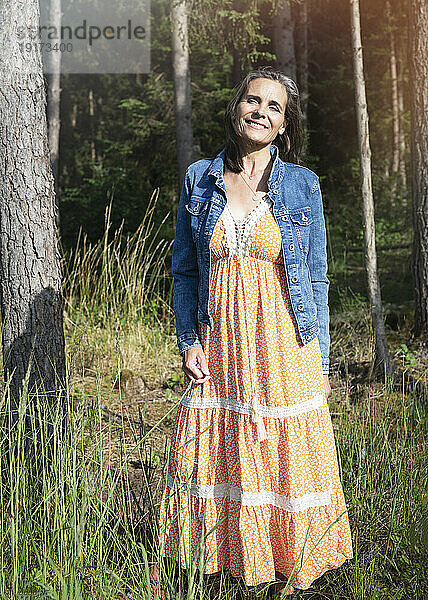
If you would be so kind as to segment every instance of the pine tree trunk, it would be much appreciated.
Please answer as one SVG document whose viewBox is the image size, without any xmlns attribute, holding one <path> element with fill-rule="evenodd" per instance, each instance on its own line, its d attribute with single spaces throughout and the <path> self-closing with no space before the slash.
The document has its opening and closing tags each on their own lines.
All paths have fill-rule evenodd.
<svg viewBox="0 0 428 600">
<path fill-rule="evenodd" d="M 423 0 L 410 0 L 409 37 L 411 120 L 411 157 L 413 212 L 414 241 L 413 248 L 413 270 L 415 286 L 415 315 L 414 334 L 419 336 L 427 332 L 428 314 L 428 145 L 428 125 L 427 121 L 428 109 L 428 4 Z"/>
<path fill-rule="evenodd" d="M 20 52 L 17 41 L 9 37 L 0 48 L 0 140 L 2 147 L 0 159 L 0 301 L 3 329 L 2 339 L 5 377 L 10 379 L 10 391 L 13 408 L 19 403 L 27 370 L 29 375 L 28 388 L 30 399 L 36 391 L 42 392 L 53 406 L 62 405 L 65 386 L 65 361 L 63 323 L 63 301 L 61 289 L 61 271 L 56 224 L 56 208 L 53 177 L 50 163 L 46 115 L 46 99 L 39 43 L 32 44 L 29 52 Z M 0 31 L 11 32 L 24 23 L 39 28 L 39 6 L 37 0 L 3 0 L 0 6 Z"/>
<path fill-rule="evenodd" d="M 89 116 L 90 124 L 90 140 L 91 156 L 91 160 L 93 173 L 95 176 L 96 157 L 95 134 L 95 109 L 94 94 L 91 88 L 88 91 Z"/>
<path fill-rule="evenodd" d="M 61 90 L 60 86 L 61 60 L 61 52 L 57 51 L 53 51 L 46 54 L 49 77 L 48 78 L 48 128 L 50 157 L 51 165 L 54 177 L 56 198 L 58 199 L 58 168 L 59 152 L 60 118 L 60 96 Z M 61 28 L 61 0 L 50 0 L 50 25 L 55 27 L 58 32 Z M 58 221 L 57 226 L 60 226 Z"/>
<path fill-rule="evenodd" d="M 364 75 L 360 23 L 359 0 L 350 0 L 352 41 L 354 73 L 356 111 L 360 156 L 361 183 L 362 189 L 364 242 L 365 250 L 365 263 L 373 329 L 375 340 L 375 369 L 390 374 L 392 367 L 389 355 L 383 316 L 383 312 L 377 268 L 377 260 L 375 240 L 374 201 L 373 200 L 371 170 L 371 153 L 369 139 L 369 127 Z"/>
<path fill-rule="evenodd" d="M 304 118 L 305 128 L 307 130 L 307 109 L 309 93 L 308 92 L 308 45 L 307 41 L 308 27 L 308 15 L 307 0 L 301 0 L 299 4 L 294 5 L 294 9 L 296 28 L 295 44 L 297 72 L 297 79 L 301 101 L 301 106 Z"/>
<path fill-rule="evenodd" d="M 398 80 L 398 96 L 399 118 L 399 147 L 400 151 L 399 158 L 399 167 L 401 191 L 403 207 L 407 205 L 407 185 L 406 162 L 406 148 L 403 121 L 404 109 L 403 88 L 403 84 L 402 80 Z"/>
<path fill-rule="evenodd" d="M 190 84 L 190 67 L 188 33 L 188 9 L 187 0 L 173 0 L 171 6 L 172 43 L 175 111 L 177 152 L 180 190 L 182 186 L 187 166 L 193 162 L 193 135 Z"/>
<path fill-rule="evenodd" d="M 294 45 L 294 25 L 291 13 L 290 0 L 280 0 L 279 11 L 273 17 L 274 21 L 273 30 L 274 51 L 276 56 L 276 63 L 278 68 L 286 75 L 296 81 L 296 61 Z"/>
<path fill-rule="evenodd" d="M 390 65 L 391 89 L 392 124 L 392 130 L 393 134 L 392 141 L 392 171 L 394 179 L 393 190 L 392 190 L 395 197 L 397 180 L 396 176 L 399 170 L 399 118 L 398 95 L 397 70 L 396 62 L 395 37 L 393 26 L 391 10 L 391 5 L 389 1 L 386 2 L 386 10 L 389 33 Z"/>
<path fill-rule="evenodd" d="M 71 125 L 73 129 L 75 129 L 77 124 L 77 104 L 75 103 L 74 102 L 72 108 L 71 121 Z"/>
<path fill-rule="evenodd" d="M 238 48 L 233 48 L 233 53 L 232 76 L 232 85 L 233 87 L 237 85 L 240 81 L 241 79 L 241 63 L 240 52 Z"/>
</svg>

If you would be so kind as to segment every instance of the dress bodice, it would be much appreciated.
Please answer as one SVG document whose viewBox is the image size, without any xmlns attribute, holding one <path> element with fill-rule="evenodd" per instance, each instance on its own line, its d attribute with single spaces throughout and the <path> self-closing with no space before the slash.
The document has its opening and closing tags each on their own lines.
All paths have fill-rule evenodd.
<svg viewBox="0 0 428 600">
<path fill-rule="evenodd" d="M 272 201 L 266 195 L 267 201 L 263 197 L 245 219 L 239 221 L 235 219 L 227 203 L 217 223 L 211 240 L 210 247 L 214 260 L 234 256 L 238 258 L 251 257 L 272 262 L 278 262 L 282 261 L 281 248 L 281 237 L 279 229 L 271 210 Z"/>
</svg>

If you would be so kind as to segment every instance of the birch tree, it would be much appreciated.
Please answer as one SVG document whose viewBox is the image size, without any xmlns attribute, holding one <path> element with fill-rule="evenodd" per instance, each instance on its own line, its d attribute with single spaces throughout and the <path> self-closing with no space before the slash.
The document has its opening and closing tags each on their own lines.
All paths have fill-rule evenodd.
<svg viewBox="0 0 428 600">
<path fill-rule="evenodd" d="M 1 146 L 0 159 L 0 301 L 3 330 L 2 341 L 5 378 L 9 379 L 12 409 L 16 409 L 24 389 L 28 386 L 29 398 L 33 399 L 36 392 L 46 397 L 51 405 L 61 400 L 65 384 L 65 361 L 63 328 L 60 256 L 57 237 L 54 183 L 50 162 L 46 114 L 46 98 L 39 42 L 32 41 L 22 48 L 15 32 L 24 25 L 39 31 L 39 0 L 2 0 L 0 7 L 0 139 Z"/>
<path fill-rule="evenodd" d="M 380 286 L 378 275 L 375 236 L 374 204 L 373 199 L 371 169 L 371 153 L 369 139 L 369 125 L 363 64 L 363 55 L 361 38 L 359 0 L 350 0 L 351 26 L 356 110 L 360 160 L 361 184 L 363 215 L 364 247 L 365 253 L 365 264 L 374 338 L 375 354 L 375 369 L 381 369 L 390 375 L 392 367 L 389 355 L 383 315 Z"/>
<path fill-rule="evenodd" d="M 417 337 L 427 332 L 428 314 L 428 145 L 428 125 L 427 121 L 428 105 L 428 6 L 425 0 L 410 0 L 409 39 L 411 115 L 411 161 L 412 183 L 414 239 L 413 248 L 413 270 L 415 286 L 415 317 L 414 332 Z"/>
<path fill-rule="evenodd" d="M 190 84 L 191 83 L 188 32 L 188 5 L 187 0 L 172 0 L 171 9 L 172 46 L 173 62 L 174 95 L 176 126 L 176 138 L 180 188 L 183 183 L 186 169 L 193 159 L 193 135 Z"/>
</svg>

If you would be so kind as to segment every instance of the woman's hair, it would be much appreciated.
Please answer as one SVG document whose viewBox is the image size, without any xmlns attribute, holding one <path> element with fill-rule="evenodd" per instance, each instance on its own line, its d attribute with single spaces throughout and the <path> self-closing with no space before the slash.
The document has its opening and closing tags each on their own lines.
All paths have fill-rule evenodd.
<svg viewBox="0 0 428 600">
<path fill-rule="evenodd" d="M 273 143 L 278 146 L 280 159 L 299 164 L 304 142 L 304 134 L 302 124 L 303 117 L 300 105 L 299 93 L 296 83 L 281 72 L 268 67 L 261 67 L 253 71 L 249 72 L 241 82 L 235 86 L 235 93 L 225 109 L 225 126 L 226 134 L 225 157 L 224 161 L 227 168 L 233 172 L 240 172 L 243 168 L 240 151 L 240 143 L 241 137 L 237 125 L 237 107 L 248 88 L 250 81 L 260 78 L 264 78 L 279 82 L 285 88 L 287 95 L 287 100 L 284 118 L 289 122 L 283 134 L 278 134 Z"/>
</svg>

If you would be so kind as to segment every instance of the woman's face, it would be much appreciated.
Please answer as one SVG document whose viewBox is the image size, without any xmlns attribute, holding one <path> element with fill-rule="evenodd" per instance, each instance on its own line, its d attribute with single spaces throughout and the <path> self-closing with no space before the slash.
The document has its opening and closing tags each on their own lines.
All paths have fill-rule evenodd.
<svg viewBox="0 0 428 600">
<path fill-rule="evenodd" d="M 258 78 L 250 82 L 247 91 L 242 98 L 237 107 L 237 125 L 239 134 L 243 139 L 256 145 L 264 145 L 273 141 L 276 137 L 278 133 L 282 134 L 285 130 L 287 123 L 284 117 L 287 100 L 287 94 L 285 89 L 279 82 L 264 78 Z"/>
</svg>

